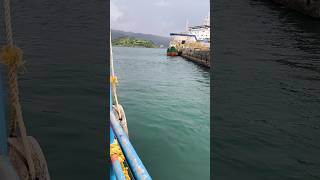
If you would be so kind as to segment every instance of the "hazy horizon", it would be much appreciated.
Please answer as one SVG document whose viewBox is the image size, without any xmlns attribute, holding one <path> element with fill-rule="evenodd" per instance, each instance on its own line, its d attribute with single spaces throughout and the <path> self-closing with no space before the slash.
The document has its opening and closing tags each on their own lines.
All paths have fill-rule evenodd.
<svg viewBox="0 0 320 180">
<path fill-rule="evenodd" d="M 110 0 L 110 21 L 111 29 L 116 30 L 138 33 L 149 34 L 161 36 L 168 37 L 170 32 L 180 32 L 185 30 L 186 22 L 187 20 L 189 23 L 189 25 L 199 25 L 203 24 L 204 18 L 208 15 L 210 8 L 210 0 L 199 0 L 196 2 L 192 0 L 138 0 L 134 1 L 126 0 Z"/>
</svg>

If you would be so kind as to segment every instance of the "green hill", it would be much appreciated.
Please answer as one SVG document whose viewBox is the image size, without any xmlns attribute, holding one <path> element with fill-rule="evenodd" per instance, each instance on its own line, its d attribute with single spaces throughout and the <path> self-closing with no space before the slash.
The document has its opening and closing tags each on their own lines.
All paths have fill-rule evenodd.
<svg viewBox="0 0 320 180">
<path fill-rule="evenodd" d="M 160 46 L 158 46 L 154 43 L 152 41 L 146 40 L 140 38 L 132 37 L 122 37 L 112 40 L 112 44 L 115 46 L 119 46 L 132 47 L 140 47 L 153 48 L 157 48 Z"/>
<path fill-rule="evenodd" d="M 140 38 L 145 40 L 149 40 L 155 43 L 156 45 L 161 46 L 161 45 L 166 47 L 168 46 L 170 41 L 170 37 L 166 37 L 156 35 L 148 34 L 138 33 L 132 32 L 128 32 L 119 30 L 111 29 L 112 38 L 115 39 L 122 37 L 133 37 Z M 167 35 L 169 36 L 169 34 Z"/>
</svg>

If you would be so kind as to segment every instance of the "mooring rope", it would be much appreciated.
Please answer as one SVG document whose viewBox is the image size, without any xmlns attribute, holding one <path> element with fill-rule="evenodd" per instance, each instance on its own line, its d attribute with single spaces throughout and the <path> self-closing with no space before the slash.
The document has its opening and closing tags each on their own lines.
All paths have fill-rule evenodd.
<svg viewBox="0 0 320 180">
<path fill-rule="evenodd" d="M 5 20 L 5 26 L 7 42 L 9 45 L 13 45 L 12 30 L 11 19 L 10 4 L 10 0 L 4 0 Z"/>
<path fill-rule="evenodd" d="M 127 135 L 128 137 L 128 132 L 127 123 L 125 115 L 123 108 L 119 103 L 117 93 L 116 87 L 118 83 L 118 80 L 114 70 L 114 63 L 112 46 L 111 35 L 111 30 L 110 32 L 110 67 L 111 73 L 110 80 L 112 88 L 113 100 L 114 98 L 115 105 L 113 105 L 113 107 L 116 111 L 118 115 L 118 117 L 120 121 L 121 127 L 123 128 Z M 111 159 L 113 155 L 116 155 L 118 158 L 121 164 L 123 173 L 124 173 L 126 180 L 130 180 L 130 177 L 128 171 L 128 167 L 125 167 L 124 163 L 125 159 L 125 157 L 123 154 L 119 144 L 118 145 L 118 140 L 117 142 L 116 138 L 112 144 L 110 144 L 110 157 Z"/>
<path fill-rule="evenodd" d="M 113 60 L 113 52 L 112 47 L 111 34 L 111 30 L 110 33 L 110 63 L 111 75 L 110 80 L 112 87 L 112 91 L 115 103 L 116 108 L 115 108 L 118 113 L 119 117 L 119 119 L 122 119 L 122 116 L 120 112 L 119 102 L 118 99 L 116 87 L 118 83 L 118 81 L 117 76 L 115 76 Z"/>
<path fill-rule="evenodd" d="M 13 42 L 13 32 L 12 30 L 10 0 L 4 0 L 5 30 L 6 34 L 7 44 L 1 50 L 0 54 L 1 62 L 6 65 L 7 65 L 8 69 L 8 83 L 9 85 L 8 90 L 9 94 L 10 114 L 10 136 L 13 137 L 17 136 L 17 124 L 21 137 L 26 156 L 29 172 L 32 179 L 35 179 L 35 169 L 33 159 L 32 161 L 31 151 L 27 137 L 25 125 L 23 119 L 21 107 L 19 99 L 18 76 L 17 72 L 19 67 L 23 65 L 22 57 L 22 53 L 21 49 L 15 46 Z"/>
<path fill-rule="evenodd" d="M 113 51 L 112 46 L 111 33 L 111 29 L 110 32 L 110 65 L 111 73 L 110 80 L 112 88 L 113 99 L 114 99 L 115 104 L 113 107 L 117 113 L 120 121 L 120 123 L 122 127 L 126 133 L 126 134 L 129 138 L 128 127 L 127 122 L 124 110 L 121 104 L 119 104 L 117 93 L 117 91 L 116 87 L 118 83 L 118 80 L 116 74 L 115 76 L 114 66 Z"/>
</svg>

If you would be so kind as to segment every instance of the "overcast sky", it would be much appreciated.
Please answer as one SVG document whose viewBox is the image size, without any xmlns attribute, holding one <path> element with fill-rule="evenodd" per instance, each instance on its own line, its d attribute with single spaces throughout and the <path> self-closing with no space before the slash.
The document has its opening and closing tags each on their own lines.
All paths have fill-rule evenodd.
<svg viewBox="0 0 320 180">
<path fill-rule="evenodd" d="M 169 32 L 180 32 L 185 30 L 186 22 L 188 18 L 189 25 L 199 25 L 203 24 L 204 18 L 208 15 L 210 8 L 209 4 L 209 0 L 111 0 L 110 5 L 111 10 L 110 21 L 112 29 L 134 32 L 152 34 L 164 36 L 169 36 Z"/>
</svg>

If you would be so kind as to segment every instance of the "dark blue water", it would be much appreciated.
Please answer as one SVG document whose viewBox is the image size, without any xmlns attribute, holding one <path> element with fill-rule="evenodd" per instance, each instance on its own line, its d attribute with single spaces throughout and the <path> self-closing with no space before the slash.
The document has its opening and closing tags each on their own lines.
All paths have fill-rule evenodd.
<svg viewBox="0 0 320 180">
<path fill-rule="evenodd" d="M 27 72 L 19 79 L 23 113 L 29 135 L 36 137 L 40 144 L 46 157 L 52 180 L 89 179 L 105 179 L 107 170 L 105 153 L 106 145 L 106 102 L 106 59 L 107 5 L 106 1 L 58 1 L 54 0 L 30 1 L 13 1 L 13 25 L 15 42 L 24 52 L 24 59 L 26 63 Z M 4 44 L 3 10 L 1 5 L 0 15 L 0 44 Z"/>
<path fill-rule="evenodd" d="M 212 145 L 212 168 L 213 178 L 217 180 L 243 179 L 262 180 L 320 179 L 320 43 L 320 21 L 303 15 L 274 4 L 269 1 L 245 0 L 232 0 L 228 1 L 216 0 L 213 4 L 214 40 L 213 101 L 212 112 L 213 116 Z"/>
<path fill-rule="evenodd" d="M 174 180 L 193 180 L 197 179 L 208 180 L 210 173 L 210 131 L 209 127 L 210 121 L 209 102 L 210 98 L 210 81 L 209 70 L 191 62 L 187 61 L 180 57 L 166 57 L 166 49 L 134 48 L 114 47 L 114 59 L 115 71 L 119 81 L 118 91 L 119 101 L 125 109 L 128 125 L 130 140 L 137 151 L 153 179 Z"/>
</svg>

